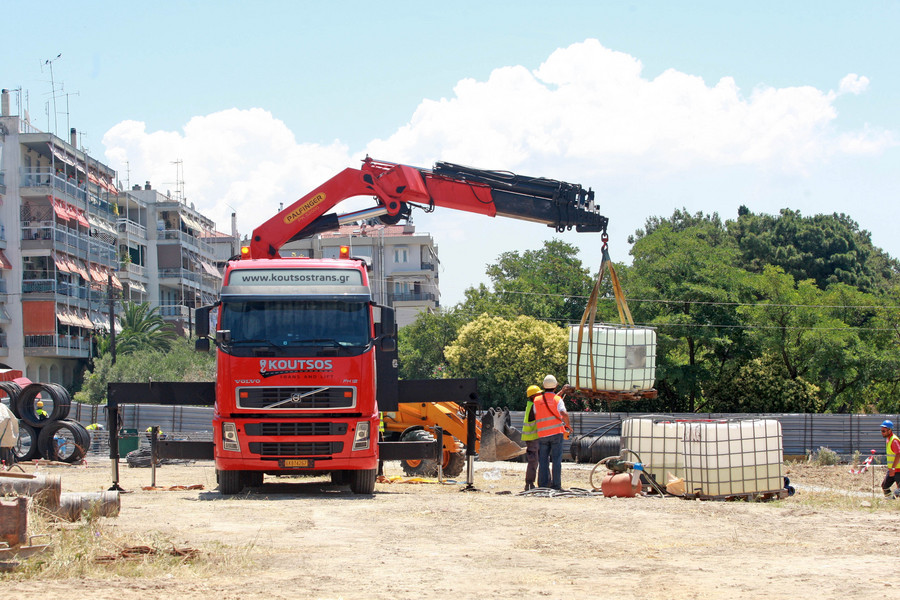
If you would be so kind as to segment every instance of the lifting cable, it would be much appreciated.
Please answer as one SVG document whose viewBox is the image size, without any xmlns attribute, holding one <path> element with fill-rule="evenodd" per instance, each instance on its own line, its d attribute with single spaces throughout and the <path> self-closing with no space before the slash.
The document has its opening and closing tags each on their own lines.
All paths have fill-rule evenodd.
<svg viewBox="0 0 900 600">
<path fill-rule="evenodd" d="M 580 370 L 583 338 L 585 326 L 588 326 L 588 347 L 593 349 L 594 328 L 601 284 L 605 271 L 609 270 L 609 278 L 612 286 L 620 321 L 623 325 L 634 327 L 635 323 L 630 311 L 608 251 L 608 233 L 604 230 L 601 237 L 603 244 L 601 249 L 602 257 L 599 273 L 580 322 L 577 338 L 575 381 L 575 389 L 583 389 L 581 384 Z M 591 389 L 597 390 L 596 368 L 594 362 L 594 352 L 588 352 L 589 365 L 591 376 Z"/>
</svg>

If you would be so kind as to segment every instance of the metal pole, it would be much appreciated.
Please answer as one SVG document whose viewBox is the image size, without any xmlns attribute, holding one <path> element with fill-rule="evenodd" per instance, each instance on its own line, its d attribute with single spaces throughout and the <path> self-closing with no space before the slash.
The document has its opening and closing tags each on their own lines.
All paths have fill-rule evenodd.
<svg viewBox="0 0 900 600">
<path fill-rule="evenodd" d="M 159 426 L 151 426 L 151 433 L 151 487 L 156 487 L 156 472 L 158 435 L 159 430 Z"/>
<path fill-rule="evenodd" d="M 108 286 L 108 302 L 110 325 L 110 342 L 111 362 L 114 366 L 116 362 L 116 342 L 115 319 L 115 313 L 114 298 L 112 280 L 112 273 L 109 271 L 107 284 Z"/>
<path fill-rule="evenodd" d="M 474 460 L 476 453 L 475 449 L 476 443 L 476 410 L 478 406 L 477 398 L 465 402 L 467 426 L 466 454 L 467 458 L 467 470 L 466 487 L 461 491 L 477 491 L 473 484 L 474 476 Z"/>
</svg>

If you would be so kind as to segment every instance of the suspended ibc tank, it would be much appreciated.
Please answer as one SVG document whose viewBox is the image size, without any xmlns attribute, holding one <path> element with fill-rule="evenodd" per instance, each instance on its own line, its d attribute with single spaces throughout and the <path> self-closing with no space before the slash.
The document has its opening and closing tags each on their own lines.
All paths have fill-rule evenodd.
<svg viewBox="0 0 900 600">
<path fill-rule="evenodd" d="M 698 422 L 684 422 L 684 464 L 685 496 L 699 498 L 719 498 L 733 496 L 744 496 L 779 492 L 784 488 L 782 431 L 780 422 L 773 419 L 757 419 L 737 421 Z"/>
<path fill-rule="evenodd" d="M 622 425 L 622 447 L 633 451 L 640 457 L 646 474 L 653 477 L 660 486 L 666 486 L 669 474 L 676 478 L 684 478 L 684 465 L 683 444 L 685 425 L 683 421 L 662 420 L 644 417 L 624 419 Z M 628 458 L 637 460 L 637 456 Z"/>
<path fill-rule="evenodd" d="M 591 327 L 578 325 L 570 327 L 567 380 L 569 384 L 581 390 L 627 392 L 652 389 L 655 382 L 656 356 L 656 333 L 655 329 L 605 324 L 596 324 Z M 579 347 L 579 331 L 583 331 Z"/>
</svg>

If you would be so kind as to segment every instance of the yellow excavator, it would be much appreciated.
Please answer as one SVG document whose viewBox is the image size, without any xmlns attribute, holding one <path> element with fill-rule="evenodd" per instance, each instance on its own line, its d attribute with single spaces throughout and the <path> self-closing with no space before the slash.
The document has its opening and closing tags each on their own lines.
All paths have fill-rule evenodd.
<svg viewBox="0 0 900 600">
<path fill-rule="evenodd" d="M 420 402 L 416 403 L 399 403 L 397 412 L 383 412 L 384 439 L 391 441 L 434 441 L 434 427 L 439 426 L 444 430 L 443 443 L 442 471 L 444 476 L 455 477 L 461 474 L 466 463 L 464 442 L 467 436 L 466 410 L 463 406 L 454 402 Z M 491 408 L 484 413 L 480 421 L 476 421 L 475 434 L 475 450 L 480 461 L 500 461 L 515 458 L 525 453 L 525 449 L 521 444 L 521 432 L 512 426 L 508 409 Z M 432 477 L 437 475 L 437 461 L 433 459 L 418 460 L 401 460 L 402 468 L 407 476 Z"/>
</svg>

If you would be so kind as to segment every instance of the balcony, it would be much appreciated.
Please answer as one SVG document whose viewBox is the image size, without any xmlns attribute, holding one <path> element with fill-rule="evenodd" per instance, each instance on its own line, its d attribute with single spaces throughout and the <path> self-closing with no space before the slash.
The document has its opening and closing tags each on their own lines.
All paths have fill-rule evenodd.
<svg viewBox="0 0 900 600">
<path fill-rule="evenodd" d="M 190 281 L 199 284 L 201 280 L 201 276 L 200 273 L 191 271 L 183 268 L 167 268 L 158 270 L 158 276 L 160 280 L 169 280 Z"/>
<path fill-rule="evenodd" d="M 123 219 L 119 218 L 117 222 L 117 230 L 119 234 L 124 234 L 128 237 L 143 240 L 148 239 L 147 232 L 147 228 L 135 222 L 128 219 Z"/>
<path fill-rule="evenodd" d="M 389 299 L 392 304 L 398 302 L 435 302 L 435 294 L 430 292 L 408 292 L 406 293 L 398 293 L 390 294 Z"/>
<path fill-rule="evenodd" d="M 161 316 L 165 319 L 178 319 L 187 320 L 190 313 L 190 307 L 182 305 L 160 305 L 158 313 Z"/>
<path fill-rule="evenodd" d="M 25 356 L 55 357 L 69 357 L 86 358 L 90 356 L 91 348 L 90 339 L 73 336 L 52 334 L 44 335 L 26 335 L 24 340 Z"/>
<path fill-rule="evenodd" d="M 197 238 L 179 230 L 168 229 L 156 232 L 158 241 L 165 241 L 178 242 L 184 245 L 189 246 L 209 256 L 215 255 L 211 244 L 204 242 Z"/>
</svg>

